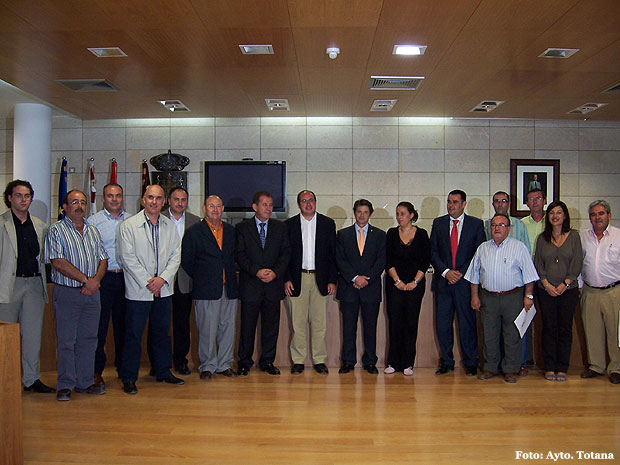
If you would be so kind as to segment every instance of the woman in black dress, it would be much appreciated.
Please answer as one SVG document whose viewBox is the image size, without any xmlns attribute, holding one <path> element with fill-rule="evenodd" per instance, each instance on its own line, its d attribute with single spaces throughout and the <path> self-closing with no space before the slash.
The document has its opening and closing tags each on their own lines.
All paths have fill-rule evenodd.
<svg viewBox="0 0 620 465">
<path fill-rule="evenodd" d="M 423 296 L 425 291 L 425 275 L 430 263 L 430 241 L 427 231 L 414 225 L 418 218 L 418 214 L 413 205 L 407 201 L 398 203 L 396 210 L 396 220 L 400 226 L 388 229 L 386 244 L 386 309 L 389 320 L 389 347 L 387 365 L 383 373 L 390 374 L 400 370 L 408 376 L 413 376 L 419 315 Z"/>
</svg>

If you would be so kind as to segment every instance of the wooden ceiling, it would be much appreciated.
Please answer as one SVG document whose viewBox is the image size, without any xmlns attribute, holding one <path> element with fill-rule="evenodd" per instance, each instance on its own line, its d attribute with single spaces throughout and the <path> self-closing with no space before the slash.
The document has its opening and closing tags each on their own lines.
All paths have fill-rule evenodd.
<svg viewBox="0 0 620 465">
<path fill-rule="evenodd" d="M 586 116 L 594 120 L 620 120 L 620 92 L 600 93 L 620 81 L 620 5 L 618 0 L 132 0 L 0 0 L 0 79 L 82 119 L 165 117 L 172 115 L 156 101 L 163 99 L 181 99 L 192 111 L 174 116 L 209 117 L 275 116 L 266 107 L 264 98 L 289 98 L 291 111 L 276 113 L 285 116 L 422 116 L 581 119 L 581 115 L 567 115 L 568 111 L 590 101 L 608 104 Z M 422 85 L 415 91 L 368 90 L 370 75 L 425 76 Z M 104 78 L 118 88 L 118 92 L 74 93 L 55 81 L 59 79 L 89 79 Z M 417 57 L 393 56 L 392 45 L 405 43 L 428 45 L 427 54 Z M 569 59 L 537 58 L 548 47 L 579 48 L 579 52 Z M 129 56 L 122 58 L 96 58 L 86 48 L 118 46 Z M 238 44 L 273 44 L 274 55 L 242 55 Z M 475 114 L 468 111 L 483 100 L 505 100 L 493 113 Z M 369 112 L 373 99 L 399 99 L 390 113 Z M 332 45 L 342 49 L 338 59 L 330 60 L 324 50 Z"/>
</svg>

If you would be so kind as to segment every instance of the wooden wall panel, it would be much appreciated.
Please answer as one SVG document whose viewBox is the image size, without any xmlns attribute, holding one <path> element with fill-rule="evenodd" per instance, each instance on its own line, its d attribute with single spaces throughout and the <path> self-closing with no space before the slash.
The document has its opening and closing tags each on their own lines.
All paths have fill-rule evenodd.
<svg viewBox="0 0 620 465">
<path fill-rule="evenodd" d="M 20 365 L 20 338 L 19 325 L 14 323 L 0 323 L 0 403 L 2 410 L 0 417 L 0 463 L 8 465 L 23 465 L 22 429 L 22 389 Z"/>
</svg>

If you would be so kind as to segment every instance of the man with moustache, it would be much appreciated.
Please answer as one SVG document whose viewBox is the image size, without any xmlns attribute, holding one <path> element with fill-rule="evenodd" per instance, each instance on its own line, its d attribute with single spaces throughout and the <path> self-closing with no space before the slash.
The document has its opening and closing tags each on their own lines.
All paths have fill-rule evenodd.
<svg viewBox="0 0 620 465">
<path fill-rule="evenodd" d="M 596 200 L 589 205 L 589 217 L 593 227 L 580 233 L 584 256 L 582 271 L 583 284 L 581 301 L 582 315 L 587 346 L 589 367 L 581 375 L 585 380 L 601 376 L 607 371 L 611 384 L 620 384 L 619 310 L 620 296 L 620 229 L 609 224 L 612 217 L 610 205 L 606 200 Z M 606 364 L 605 345 L 609 356 L 609 364 Z"/>
<path fill-rule="evenodd" d="M 328 297 L 336 293 L 337 271 L 335 260 L 336 236 L 334 220 L 316 212 L 316 195 L 311 191 L 303 190 L 296 196 L 300 213 L 286 221 L 291 249 L 291 256 L 285 279 L 285 293 L 288 297 L 292 326 L 292 334 L 290 348 L 293 365 L 291 369 L 292 374 L 301 374 L 304 370 L 304 364 L 307 354 L 306 339 L 306 326 L 310 324 L 312 356 L 314 370 L 320 374 L 329 374 L 326 364 L 327 352 L 325 338 L 326 333 Z"/>
<path fill-rule="evenodd" d="M 238 224 L 236 228 L 236 261 L 240 268 L 239 285 L 241 300 L 241 327 L 239 341 L 239 350 L 238 375 L 247 376 L 252 365 L 256 328 L 259 315 L 261 316 L 261 356 L 259 360 L 260 369 L 271 375 L 279 375 L 280 371 L 273 363 L 275 359 L 280 317 L 280 302 L 284 297 L 284 277 L 290 258 L 290 247 L 285 223 L 270 218 L 273 210 L 273 197 L 268 191 L 258 191 L 253 195 L 252 206 L 255 216 Z"/>
<path fill-rule="evenodd" d="M 98 229 L 84 219 L 87 202 L 85 194 L 78 190 L 71 190 L 64 196 L 63 205 L 66 217 L 50 227 L 45 240 L 45 259 L 52 264 L 51 279 L 54 283 L 53 294 L 53 305 L 56 319 L 57 343 L 58 401 L 69 401 L 72 389 L 79 393 L 94 394 L 105 394 L 104 385 L 93 383 L 94 363 L 101 304 L 100 299 L 100 283 L 107 270 L 108 257 Z"/>
<path fill-rule="evenodd" d="M 371 202 L 365 199 L 359 199 L 354 203 L 353 210 L 356 222 L 352 225 L 337 232 L 336 261 L 339 273 L 336 297 L 340 302 L 343 326 L 342 364 L 339 373 L 345 374 L 353 370 L 357 360 L 356 338 L 357 334 L 357 324 L 361 308 L 363 332 L 364 350 L 362 358 L 363 367 L 369 374 L 377 374 L 376 335 L 377 321 L 382 294 L 381 276 L 386 264 L 386 235 L 384 231 L 368 224 L 374 210 Z"/>
<path fill-rule="evenodd" d="M 172 351 L 169 333 L 171 314 L 171 296 L 173 292 L 174 279 L 180 264 L 180 238 L 174 223 L 160 213 L 164 203 L 164 192 L 160 185 L 149 185 L 142 198 L 143 210 L 123 222 L 119 229 L 119 254 L 124 272 L 127 303 L 126 318 L 126 334 L 120 375 L 125 393 L 136 394 L 138 390 L 136 385 L 141 359 L 141 339 L 148 318 L 152 328 L 153 371 L 157 381 L 177 385 L 185 384 L 183 380 L 172 375 Z"/>
<path fill-rule="evenodd" d="M 216 374 L 235 379 L 236 373 L 232 370 L 233 356 L 233 344 L 237 311 L 238 291 L 234 254 L 236 237 L 235 228 L 222 220 L 224 206 L 221 198 L 216 195 L 211 195 L 205 199 L 203 207 L 205 215 L 204 219 L 187 230 L 183 238 L 181 266 L 186 270 L 194 285 L 193 296 L 195 317 L 199 340 L 198 353 L 200 360 L 199 373 L 202 380 L 208 381 Z"/>
<path fill-rule="evenodd" d="M 34 194 L 32 186 L 27 180 L 13 180 L 7 184 L 4 194 L 4 201 L 9 210 L 0 216 L 0 261 L 3 265 L 0 269 L 0 321 L 20 323 L 21 346 L 22 380 L 25 392 L 54 393 L 55 389 L 45 385 L 40 379 L 39 358 L 44 309 L 47 298 L 46 273 L 43 258 L 43 248 L 47 225 L 37 217 L 30 215 L 29 210 Z"/>
<path fill-rule="evenodd" d="M 122 267 L 119 263 L 117 256 L 117 246 L 118 226 L 129 216 L 123 209 L 123 187 L 116 183 L 109 183 L 104 186 L 102 199 L 103 209 L 91 216 L 88 221 L 99 229 L 108 257 L 107 271 L 101 281 L 100 295 L 101 303 L 101 310 L 98 331 L 98 343 L 95 356 L 94 377 L 95 383 L 105 385 L 102 375 L 106 362 L 105 346 L 110 318 L 112 319 L 114 342 L 114 364 L 118 373 L 120 370 L 125 333 L 125 287 Z"/>
<path fill-rule="evenodd" d="M 180 266 L 174 284 L 174 292 L 172 296 L 173 355 L 173 363 L 175 371 L 182 375 L 189 375 L 191 371 L 188 366 L 187 356 L 190 348 L 190 319 L 192 300 L 192 280 L 183 267 Z M 185 188 L 178 186 L 171 189 L 168 196 L 169 209 L 161 214 L 172 220 L 176 227 L 181 241 L 186 231 L 192 226 L 200 222 L 200 217 L 187 211 L 188 203 L 188 193 Z"/>
<path fill-rule="evenodd" d="M 476 376 L 478 363 L 478 354 L 476 316 L 470 305 L 470 285 L 462 279 L 478 246 L 485 240 L 482 220 L 465 214 L 466 193 L 461 190 L 453 190 L 448 194 L 447 205 L 448 214 L 437 218 L 433 222 L 431 237 L 431 260 L 434 270 L 432 288 L 435 292 L 437 337 L 441 355 L 440 365 L 435 374 L 442 375 L 454 370 L 453 346 L 454 342 L 453 325 L 455 312 L 458 320 L 459 337 L 463 362 L 467 376 Z"/>
</svg>

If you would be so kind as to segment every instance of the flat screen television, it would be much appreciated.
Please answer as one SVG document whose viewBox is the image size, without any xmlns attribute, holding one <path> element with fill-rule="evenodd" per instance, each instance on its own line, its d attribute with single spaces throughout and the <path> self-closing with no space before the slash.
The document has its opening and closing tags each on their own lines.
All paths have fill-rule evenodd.
<svg viewBox="0 0 620 465">
<path fill-rule="evenodd" d="M 269 191 L 273 197 L 273 212 L 284 212 L 286 208 L 286 161 L 204 161 L 205 189 L 205 198 L 210 195 L 217 195 L 222 199 L 227 212 L 253 212 L 252 205 L 252 198 L 254 193 L 260 190 Z"/>
</svg>

